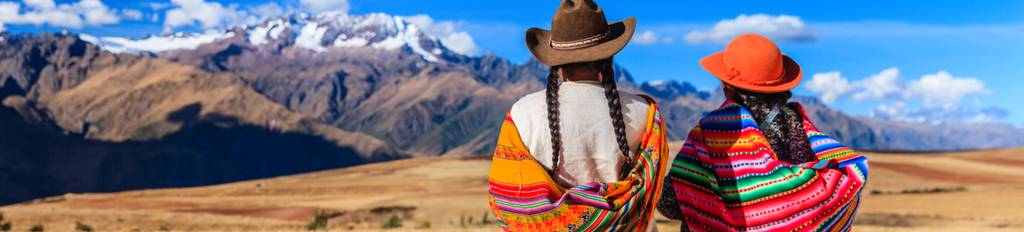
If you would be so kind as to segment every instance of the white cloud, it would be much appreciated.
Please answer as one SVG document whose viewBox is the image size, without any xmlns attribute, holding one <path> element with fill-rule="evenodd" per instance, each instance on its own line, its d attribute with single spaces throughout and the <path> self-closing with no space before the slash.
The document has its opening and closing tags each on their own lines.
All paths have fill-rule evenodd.
<svg viewBox="0 0 1024 232">
<path fill-rule="evenodd" d="M 900 70 L 894 67 L 892 68 L 888 68 L 863 80 L 857 82 L 855 87 L 859 90 L 852 95 L 853 99 L 859 101 L 869 99 L 884 99 L 893 97 L 899 95 L 902 87 L 899 83 Z"/>
<path fill-rule="evenodd" d="M 638 34 L 633 37 L 632 42 L 639 44 L 655 44 L 659 43 L 664 44 L 672 44 L 676 39 L 670 36 L 661 37 L 656 33 L 650 30 L 646 30 Z"/>
<path fill-rule="evenodd" d="M 474 41 L 471 35 L 465 32 L 459 32 L 453 33 L 441 38 L 442 43 L 448 48 L 457 53 L 465 55 L 474 55 L 479 54 L 480 50 Z"/>
<path fill-rule="evenodd" d="M 900 72 L 898 68 L 889 68 L 861 80 L 851 81 L 836 71 L 817 73 L 808 81 L 804 85 L 808 90 L 815 93 L 827 104 L 842 100 L 857 102 L 868 100 L 886 100 L 870 111 L 871 116 L 883 119 L 913 122 L 932 123 L 954 122 L 981 123 L 997 122 L 1007 116 L 1006 111 L 998 108 L 990 108 L 978 111 L 972 109 L 961 104 L 965 98 L 989 93 L 983 82 L 975 78 L 956 77 L 946 71 L 940 71 L 934 74 L 924 75 L 920 78 L 903 83 L 900 79 Z"/>
<path fill-rule="evenodd" d="M 99 0 L 82 0 L 71 7 L 76 7 L 85 17 L 87 24 L 93 25 L 112 24 L 118 23 L 120 19 L 115 13 Z"/>
<path fill-rule="evenodd" d="M 831 104 L 843 96 L 854 90 L 853 85 L 850 84 L 849 80 L 842 76 L 840 72 L 836 71 L 820 73 L 814 74 L 811 80 L 805 83 L 804 87 L 813 92 L 818 93 L 822 101 L 827 104 Z"/>
<path fill-rule="evenodd" d="M 164 28 L 165 32 L 169 32 L 173 28 L 184 26 L 197 25 L 203 29 L 213 29 L 227 27 L 240 24 L 253 23 L 258 20 L 255 16 L 233 4 L 225 6 L 217 2 L 208 2 L 204 0 L 171 0 L 173 7 L 167 11 L 164 17 Z"/>
<path fill-rule="evenodd" d="M 121 13 L 124 17 L 125 18 L 133 20 L 141 20 L 144 16 L 144 15 L 141 11 L 133 9 L 125 9 L 121 11 Z"/>
<path fill-rule="evenodd" d="M 335 11 L 335 12 L 348 13 L 350 8 L 348 0 L 300 0 L 300 4 L 308 10 L 317 13 Z"/>
<path fill-rule="evenodd" d="M 861 80 L 851 81 L 847 78 L 837 71 L 817 73 L 803 86 L 811 91 L 818 94 L 823 102 L 830 104 L 838 100 L 844 99 L 848 97 L 855 101 L 859 101 L 877 99 L 885 99 L 902 100 L 907 97 L 904 93 L 904 85 L 900 83 L 900 70 L 894 67 L 885 69 L 878 73 Z"/>
<path fill-rule="evenodd" d="M 436 21 L 428 15 L 420 15 L 403 17 L 404 20 L 418 27 L 425 33 L 436 38 L 440 39 L 443 44 L 454 52 L 465 55 L 474 55 L 479 54 L 480 50 L 476 44 L 472 36 L 468 33 L 460 30 L 461 23 L 450 21 Z"/>
<path fill-rule="evenodd" d="M 148 7 L 154 11 L 157 11 L 165 9 L 170 7 L 171 5 L 167 3 L 161 2 L 151 2 L 147 4 Z"/>
<path fill-rule="evenodd" d="M 24 3 L 27 7 L 41 9 L 51 9 L 56 7 L 55 1 L 51 0 L 23 0 Z"/>
<path fill-rule="evenodd" d="M 984 94 L 989 93 L 983 82 L 975 78 L 956 77 L 945 71 L 939 71 L 938 73 L 926 75 L 917 80 L 911 81 L 907 87 L 907 93 L 914 97 L 920 97 L 926 106 L 935 106 L 950 107 L 959 103 L 961 99 L 967 96 Z"/>
<path fill-rule="evenodd" d="M 3 32 L 5 30 L 4 25 L 1 21 L 0 23 L 0 32 Z"/>
<path fill-rule="evenodd" d="M 261 19 L 265 19 L 274 17 L 279 16 L 285 14 L 285 9 L 276 3 L 272 2 L 267 3 L 263 4 L 256 7 L 251 10 L 253 14 L 257 15 Z"/>
<path fill-rule="evenodd" d="M 998 123 L 1007 117 L 1009 113 L 1005 109 L 993 107 L 980 110 L 971 110 L 965 107 L 956 106 L 950 107 L 929 107 L 911 108 L 906 102 L 898 101 L 886 104 L 881 104 L 874 109 L 869 115 L 873 117 L 882 119 L 908 122 L 938 124 L 945 123 Z"/>
<path fill-rule="evenodd" d="M 817 73 L 805 84 L 805 88 L 819 95 L 827 104 L 848 97 L 855 101 L 886 99 L 893 100 L 920 100 L 927 106 L 932 107 L 947 106 L 959 104 L 962 99 L 968 96 L 979 95 L 989 93 L 982 81 L 975 78 L 956 77 L 945 71 L 940 71 L 934 74 L 925 75 L 916 80 L 912 80 L 904 84 L 900 80 L 900 72 L 898 68 L 888 68 L 878 73 L 861 80 L 851 81 L 836 71 L 831 72 Z"/>
<path fill-rule="evenodd" d="M 813 41 L 815 36 L 806 26 L 804 22 L 797 16 L 781 15 L 775 16 L 764 14 L 760 14 L 748 15 L 742 14 L 734 19 L 728 19 L 720 21 L 713 26 L 709 31 L 703 31 L 695 30 L 687 34 L 684 38 L 688 43 L 703 43 L 707 42 L 726 43 L 736 36 L 750 33 L 759 34 L 776 40 L 789 41 Z"/>
<path fill-rule="evenodd" d="M 81 0 L 74 3 L 58 4 L 52 0 L 26 0 L 24 10 L 20 4 L 15 2 L 0 2 L 0 23 L 11 24 L 19 24 L 46 25 L 58 27 L 79 28 L 86 26 L 93 26 L 111 24 L 117 24 L 120 20 L 120 16 L 116 13 L 117 11 L 109 8 L 99 0 Z"/>
<path fill-rule="evenodd" d="M 656 34 L 654 32 L 650 31 L 644 31 L 636 36 L 633 40 L 635 43 L 642 44 L 652 44 L 658 42 L 658 38 Z"/>
</svg>

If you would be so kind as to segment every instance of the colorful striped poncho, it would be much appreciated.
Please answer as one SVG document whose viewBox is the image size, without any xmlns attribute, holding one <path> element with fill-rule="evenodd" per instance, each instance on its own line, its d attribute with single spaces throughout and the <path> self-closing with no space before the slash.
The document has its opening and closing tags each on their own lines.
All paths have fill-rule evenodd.
<svg viewBox="0 0 1024 232">
<path fill-rule="evenodd" d="M 661 191 L 663 176 L 667 175 L 668 149 L 664 123 L 655 103 L 651 101 L 651 105 L 648 111 L 647 128 L 642 137 L 634 166 L 626 180 L 609 183 L 590 183 L 566 189 L 556 184 L 541 165 L 533 159 L 519 135 L 516 127 L 510 116 L 506 116 L 493 157 L 489 178 L 489 205 L 499 220 L 500 227 L 506 231 L 642 231 L 647 228 Z"/>
<path fill-rule="evenodd" d="M 735 102 L 727 102 L 718 109 L 707 114 L 690 133 L 686 142 L 673 162 L 669 175 L 687 225 L 692 231 L 848 231 L 859 202 L 861 190 L 866 182 L 868 168 L 866 158 L 818 131 L 799 104 L 796 105 L 804 120 L 802 124 L 816 157 L 815 161 L 799 164 L 793 164 L 779 160 L 749 112 Z"/>
</svg>

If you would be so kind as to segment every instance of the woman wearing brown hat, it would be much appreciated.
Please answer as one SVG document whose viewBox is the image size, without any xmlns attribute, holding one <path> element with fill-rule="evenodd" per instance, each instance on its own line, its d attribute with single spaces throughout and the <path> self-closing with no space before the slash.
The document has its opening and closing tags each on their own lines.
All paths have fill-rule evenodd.
<svg viewBox="0 0 1024 232">
<path fill-rule="evenodd" d="M 536 59 L 550 67 L 547 88 L 524 97 L 514 104 L 505 119 L 494 154 L 489 177 L 490 189 L 489 203 L 505 231 L 642 231 L 651 227 L 652 216 L 667 168 L 667 147 L 664 125 L 655 102 L 646 96 L 622 93 L 617 90 L 612 57 L 627 44 L 634 32 L 635 22 L 633 18 L 611 23 L 607 23 L 602 9 L 591 0 L 563 0 L 553 18 L 551 31 L 533 28 L 526 32 L 526 45 Z"/>
<path fill-rule="evenodd" d="M 706 70 L 722 81 L 726 102 L 718 109 L 708 113 L 690 133 L 687 140 L 675 159 L 658 209 L 667 217 L 684 220 L 683 230 L 708 231 L 738 231 L 849 230 L 867 175 L 867 159 L 817 130 L 799 103 L 786 103 L 792 95 L 790 91 L 799 84 L 802 74 L 800 67 L 794 60 L 783 54 L 772 41 L 759 35 L 747 34 L 736 37 L 724 51 L 703 58 L 700 63 Z"/>
</svg>

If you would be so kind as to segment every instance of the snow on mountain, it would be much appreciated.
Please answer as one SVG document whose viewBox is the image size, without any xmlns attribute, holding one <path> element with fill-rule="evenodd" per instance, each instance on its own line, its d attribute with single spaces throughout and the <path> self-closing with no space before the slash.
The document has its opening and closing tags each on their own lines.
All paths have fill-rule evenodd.
<svg viewBox="0 0 1024 232">
<path fill-rule="evenodd" d="M 258 46 L 267 43 L 268 39 L 273 40 L 280 38 L 281 33 L 283 33 L 286 28 L 290 27 L 290 23 L 283 19 L 278 19 L 274 20 L 271 20 L 265 23 L 265 25 L 255 27 L 250 30 L 249 37 L 249 42 L 253 44 Z"/>
<path fill-rule="evenodd" d="M 280 44 L 310 50 L 316 52 L 326 52 L 332 49 L 342 49 L 358 47 L 366 47 L 387 50 L 391 50 L 407 48 L 427 61 L 436 62 L 445 54 L 461 54 L 455 50 L 445 47 L 440 39 L 427 33 L 407 18 L 379 13 L 360 15 L 351 15 L 334 12 L 329 12 L 316 15 L 296 14 L 284 17 L 274 18 L 255 25 L 244 25 L 222 32 L 211 32 L 200 34 L 188 34 L 178 33 L 168 36 L 153 36 L 137 40 L 119 37 L 97 37 L 85 34 L 79 35 L 82 39 L 100 46 L 109 51 L 117 53 L 160 52 L 178 49 L 194 49 L 204 44 L 237 36 L 244 36 L 244 41 L 254 46 L 266 46 L 272 44 Z"/>
<path fill-rule="evenodd" d="M 348 47 L 371 47 L 380 49 L 391 50 L 407 47 L 417 54 L 421 55 L 424 60 L 435 62 L 438 58 L 446 50 L 437 38 L 426 34 L 418 27 L 400 16 L 395 16 L 379 13 L 363 15 L 351 15 L 336 13 L 326 13 L 307 19 L 296 40 L 295 45 L 316 51 L 324 51 L 327 46 L 343 48 Z"/>
<path fill-rule="evenodd" d="M 295 41 L 295 46 L 304 48 L 315 51 L 320 52 L 326 51 L 326 48 L 322 46 L 322 41 L 324 36 L 327 31 L 328 27 L 322 27 L 316 23 L 308 23 L 303 26 L 300 32 Z"/>
<path fill-rule="evenodd" d="M 182 49 L 195 49 L 201 45 L 223 39 L 230 38 L 236 35 L 232 32 L 208 32 L 201 34 L 190 34 L 178 33 L 168 36 L 153 36 L 142 39 L 136 40 L 120 37 L 97 37 L 86 34 L 80 34 L 79 38 L 83 40 L 100 46 L 104 49 L 116 53 L 128 53 L 151 52 L 156 53 L 173 50 Z"/>
</svg>

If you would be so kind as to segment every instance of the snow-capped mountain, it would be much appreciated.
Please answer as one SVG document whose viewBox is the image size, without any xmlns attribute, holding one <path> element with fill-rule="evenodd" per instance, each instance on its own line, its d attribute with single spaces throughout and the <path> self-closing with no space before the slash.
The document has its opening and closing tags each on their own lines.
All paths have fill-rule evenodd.
<svg viewBox="0 0 1024 232">
<path fill-rule="evenodd" d="M 655 80 L 641 83 L 640 87 L 643 91 L 663 99 L 675 99 L 679 97 L 688 96 L 697 97 L 701 99 L 706 99 L 710 96 L 708 92 L 700 91 L 690 83 L 674 80 Z"/>
<path fill-rule="evenodd" d="M 100 46 L 106 50 L 117 53 L 157 53 L 181 49 L 194 49 L 202 45 L 240 36 L 251 45 L 256 47 L 267 46 L 293 47 L 306 49 L 315 52 L 327 52 L 333 49 L 343 49 L 355 47 L 365 47 L 388 50 L 407 48 L 427 61 L 434 62 L 445 56 L 459 53 L 445 47 L 441 40 L 430 34 L 404 17 L 378 13 L 355 15 L 330 12 L 316 15 L 298 14 L 270 19 L 256 25 L 242 25 L 228 30 L 189 34 L 179 32 L 168 35 L 147 37 L 140 39 L 134 39 L 119 37 L 100 37 L 84 34 L 79 35 L 81 39 Z"/>
</svg>

